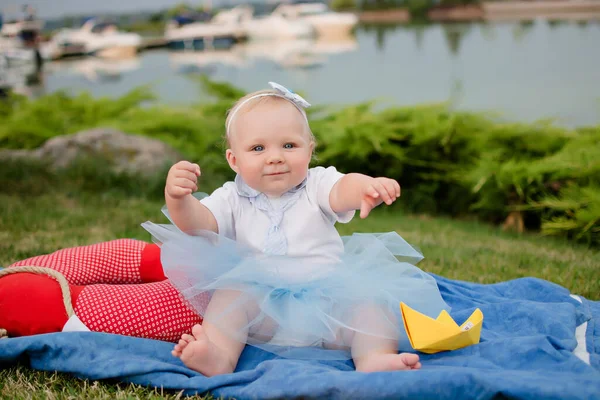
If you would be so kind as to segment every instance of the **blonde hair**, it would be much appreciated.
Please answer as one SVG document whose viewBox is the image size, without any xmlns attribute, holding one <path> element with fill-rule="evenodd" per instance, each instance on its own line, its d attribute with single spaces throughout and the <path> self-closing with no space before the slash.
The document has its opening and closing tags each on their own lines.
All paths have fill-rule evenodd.
<svg viewBox="0 0 600 400">
<path fill-rule="evenodd" d="M 238 100 L 227 113 L 227 117 L 225 123 L 225 139 L 230 146 L 231 129 L 234 117 L 241 111 L 248 112 L 257 106 L 261 104 L 277 101 L 284 101 L 293 105 L 301 114 L 305 120 L 310 142 L 316 144 L 316 141 L 309 124 L 305 110 L 293 102 L 287 99 L 275 90 L 269 89 L 257 91 L 247 94 Z"/>
</svg>

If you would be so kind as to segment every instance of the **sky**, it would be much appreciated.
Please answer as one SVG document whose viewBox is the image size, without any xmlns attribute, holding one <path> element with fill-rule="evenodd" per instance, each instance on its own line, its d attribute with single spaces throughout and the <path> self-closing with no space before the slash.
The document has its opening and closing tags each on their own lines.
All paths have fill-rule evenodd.
<svg viewBox="0 0 600 400">
<path fill-rule="evenodd" d="M 167 8 L 182 2 L 182 0 L 0 0 L 0 8 L 6 16 L 17 16 L 22 6 L 28 4 L 33 6 L 37 11 L 37 15 L 42 18 L 54 18 L 66 15 L 90 15 L 99 12 L 105 13 L 110 12 L 114 12 L 155 11 L 163 8 Z M 201 5 L 204 0 L 186 0 L 187 3 L 193 5 Z"/>
</svg>

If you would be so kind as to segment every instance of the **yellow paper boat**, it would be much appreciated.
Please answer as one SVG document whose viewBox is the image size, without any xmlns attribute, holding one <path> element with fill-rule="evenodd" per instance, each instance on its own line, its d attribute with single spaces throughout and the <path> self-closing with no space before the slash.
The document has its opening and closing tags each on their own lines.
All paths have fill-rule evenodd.
<svg viewBox="0 0 600 400">
<path fill-rule="evenodd" d="M 403 303 L 400 304 L 404 326 L 411 344 L 414 349 L 424 353 L 433 354 L 441 351 L 456 350 L 471 345 L 479 343 L 483 319 L 483 314 L 478 307 L 460 327 L 444 309 L 435 320 L 432 318 L 420 313 Z"/>
</svg>

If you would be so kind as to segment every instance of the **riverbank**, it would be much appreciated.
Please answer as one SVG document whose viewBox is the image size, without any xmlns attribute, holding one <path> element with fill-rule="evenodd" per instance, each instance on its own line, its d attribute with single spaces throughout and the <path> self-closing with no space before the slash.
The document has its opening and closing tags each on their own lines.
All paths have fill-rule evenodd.
<svg viewBox="0 0 600 400">
<path fill-rule="evenodd" d="M 433 22 L 474 21 L 515 21 L 528 20 L 536 18 L 544 18 L 554 20 L 600 21 L 600 1 L 586 0 L 577 1 L 550 0 L 546 1 L 518 1 L 484 2 L 478 5 L 469 5 L 449 7 L 434 7 L 427 12 L 427 18 Z M 372 11 L 363 11 L 358 13 L 359 20 L 364 23 L 408 23 L 411 19 L 409 9 L 400 9 Z"/>
</svg>

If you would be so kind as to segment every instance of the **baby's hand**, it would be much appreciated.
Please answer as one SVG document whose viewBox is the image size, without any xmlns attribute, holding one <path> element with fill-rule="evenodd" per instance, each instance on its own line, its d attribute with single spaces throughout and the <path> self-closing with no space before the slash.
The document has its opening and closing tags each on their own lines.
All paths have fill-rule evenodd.
<svg viewBox="0 0 600 400">
<path fill-rule="evenodd" d="M 360 212 L 360 218 L 366 218 L 372 209 L 384 202 L 388 205 L 390 205 L 399 197 L 401 192 L 400 186 L 396 180 L 383 177 L 373 178 L 366 181 L 362 189 L 362 198 Z"/>
<path fill-rule="evenodd" d="M 180 161 L 171 167 L 168 173 L 165 190 L 165 194 L 174 199 L 180 199 L 198 190 L 197 183 L 197 178 L 201 175 L 201 171 L 199 165 L 191 163 L 187 161 Z"/>
</svg>

